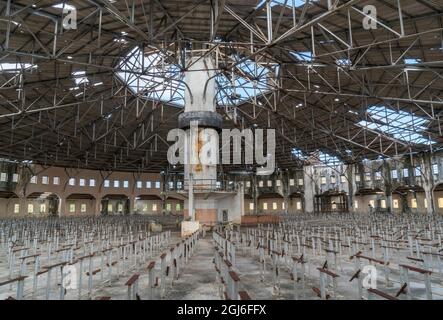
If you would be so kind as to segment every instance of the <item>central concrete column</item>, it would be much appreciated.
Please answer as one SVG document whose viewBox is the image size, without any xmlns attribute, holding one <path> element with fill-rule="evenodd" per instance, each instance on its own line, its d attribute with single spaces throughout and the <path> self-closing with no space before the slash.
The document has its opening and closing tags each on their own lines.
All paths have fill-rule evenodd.
<svg viewBox="0 0 443 320">
<path fill-rule="evenodd" d="M 188 59 L 188 67 L 185 73 L 185 82 L 187 86 L 185 94 L 185 106 L 184 113 L 179 116 L 179 128 L 186 130 L 186 140 L 184 148 L 185 160 L 185 178 L 188 188 L 188 198 L 185 202 L 185 216 L 190 217 L 192 221 L 198 221 L 209 224 L 214 223 L 218 220 L 216 200 L 203 195 L 216 189 L 219 142 L 218 130 L 222 127 L 222 118 L 216 111 L 216 87 L 214 62 L 211 56 L 195 56 Z"/>
<path fill-rule="evenodd" d="M 241 217 L 244 216 L 244 187 L 243 183 L 238 183 L 237 187 L 237 191 L 233 199 L 229 198 L 230 205 L 231 209 L 230 210 L 229 219 L 235 223 L 241 224 Z"/>
<path fill-rule="evenodd" d="M 195 216 L 194 197 L 193 180 L 193 176 L 192 171 L 187 174 L 186 177 L 187 175 L 189 183 L 188 198 L 188 210 L 191 221 L 195 221 Z"/>
</svg>

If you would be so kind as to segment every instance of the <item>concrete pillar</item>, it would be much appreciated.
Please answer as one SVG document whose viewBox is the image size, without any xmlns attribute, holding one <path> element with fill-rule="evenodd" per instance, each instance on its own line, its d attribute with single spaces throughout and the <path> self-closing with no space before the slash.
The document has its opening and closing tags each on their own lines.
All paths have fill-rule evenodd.
<svg viewBox="0 0 443 320">
<path fill-rule="evenodd" d="M 314 211 L 314 203 L 315 187 L 313 178 L 314 170 L 313 166 L 305 166 L 304 169 L 304 204 L 305 212 L 309 213 L 313 213 Z"/>
<path fill-rule="evenodd" d="M 101 206 L 101 198 L 96 198 L 93 203 L 94 203 L 94 208 L 93 206 L 94 214 L 94 215 L 98 216 L 101 215 L 100 204 Z"/>
<path fill-rule="evenodd" d="M 131 199 L 129 196 L 123 203 L 123 214 L 126 215 L 130 215 L 133 211 L 134 199 Z"/>
<path fill-rule="evenodd" d="M 109 200 L 107 199 L 104 200 L 103 197 L 101 200 L 100 198 L 100 202 L 102 206 L 102 208 L 101 213 L 105 214 L 109 214 L 108 209 Z"/>
<path fill-rule="evenodd" d="M 434 199 L 432 189 L 428 187 L 426 187 L 425 189 L 424 187 L 425 193 L 425 195 L 427 203 L 426 213 L 429 215 L 435 214 L 434 213 Z"/>
<path fill-rule="evenodd" d="M 231 204 L 231 208 L 229 210 L 229 220 L 234 222 L 235 223 L 241 223 L 242 216 L 246 215 L 245 214 L 244 203 L 244 187 L 243 183 L 239 182 L 237 185 L 237 192 Z"/>
<path fill-rule="evenodd" d="M 27 215 L 27 198 L 25 196 L 21 196 L 20 198 L 19 196 L 19 204 L 20 206 L 19 215 L 23 216 Z"/>
<path fill-rule="evenodd" d="M 284 209 L 285 214 L 288 214 L 289 198 L 288 194 L 286 193 L 288 192 L 284 192 L 283 199 L 284 197 L 284 201 L 285 211 Z"/>
<path fill-rule="evenodd" d="M 258 207 L 258 199 L 259 191 L 257 182 L 257 178 L 254 174 L 253 181 L 253 185 L 252 183 L 253 190 L 252 194 L 254 206 L 254 212 L 253 210 L 254 215 L 257 215 L 258 213 L 259 208 Z"/>
<path fill-rule="evenodd" d="M 189 183 L 188 188 L 189 188 L 188 201 L 188 214 L 191 220 L 191 221 L 195 221 L 195 212 L 194 195 L 193 178 L 193 174 L 191 173 L 190 172 L 188 178 Z"/>
<path fill-rule="evenodd" d="M 133 196 L 132 198 L 130 197 L 129 196 L 130 202 L 130 207 L 129 214 L 134 214 L 136 210 L 136 197 Z M 163 209 L 163 206 L 162 207 Z"/>
<path fill-rule="evenodd" d="M 347 166 L 346 174 L 346 178 L 348 190 L 348 194 L 349 212 L 355 213 L 357 210 L 355 207 L 355 195 L 357 191 L 357 187 L 355 179 L 356 168 L 355 165 L 351 164 Z"/>
<path fill-rule="evenodd" d="M 222 117 L 216 112 L 215 97 L 216 93 L 215 66 L 212 57 L 190 56 L 187 61 L 190 65 L 185 73 L 185 81 L 189 90 L 185 90 L 185 104 L 184 113 L 179 116 L 179 127 L 186 130 L 186 136 L 184 148 L 185 158 L 185 164 L 184 168 L 185 178 L 188 182 L 188 189 L 189 193 L 188 198 L 185 202 L 188 206 L 188 213 L 192 221 L 199 220 L 201 215 L 213 217 L 217 210 L 216 201 L 206 201 L 198 198 L 198 193 L 200 193 L 208 188 L 213 188 L 217 180 L 218 144 L 219 135 L 216 129 L 220 129 L 222 124 Z"/>
<path fill-rule="evenodd" d="M 289 211 L 288 206 L 289 208 L 289 196 L 290 192 L 288 175 L 286 171 L 286 174 L 283 174 L 282 177 L 281 182 L 282 194 L 284 199 L 284 203 L 285 209 L 284 211 L 287 215 Z"/>
<path fill-rule="evenodd" d="M 389 161 L 384 160 L 383 162 L 382 171 L 382 175 L 384 179 L 384 188 L 386 200 L 386 207 L 387 209 L 391 214 L 393 211 L 392 188 L 391 169 L 391 167 Z"/>
<path fill-rule="evenodd" d="M 433 214 L 435 213 L 434 206 L 434 198 L 433 191 L 435 186 L 434 183 L 434 176 L 432 170 L 432 166 L 433 162 L 431 156 L 432 155 L 424 155 L 423 164 L 424 171 L 425 175 L 428 179 L 424 179 L 425 181 L 423 185 L 425 191 L 425 195 L 427 203 L 426 213 L 429 215 L 429 214 Z"/>
<path fill-rule="evenodd" d="M 161 209 L 162 215 L 166 215 L 166 197 L 165 195 L 161 195 Z M 133 212 L 136 210 L 131 211 Z M 134 207 L 135 209 L 135 206 Z"/>
<path fill-rule="evenodd" d="M 66 207 L 66 197 L 62 196 L 60 196 L 59 200 L 58 209 L 58 213 L 59 217 L 62 217 L 66 215 L 67 208 Z"/>
<path fill-rule="evenodd" d="M 240 215 L 241 217 L 245 215 L 244 195 L 244 184 L 241 182 L 239 185 L 237 193 L 237 200 L 238 202 L 237 207 L 240 211 Z M 241 219 L 240 220 L 241 222 Z"/>
<path fill-rule="evenodd" d="M 409 206 L 408 199 L 408 192 L 400 194 L 400 199 L 402 211 L 400 212 L 405 213 L 409 213 L 411 211 Z"/>
<path fill-rule="evenodd" d="M 393 201 L 392 192 L 388 192 L 387 190 L 386 195 L 386 205 L 389 210 L 390 213 L 393 213 Z"/>
</svg>

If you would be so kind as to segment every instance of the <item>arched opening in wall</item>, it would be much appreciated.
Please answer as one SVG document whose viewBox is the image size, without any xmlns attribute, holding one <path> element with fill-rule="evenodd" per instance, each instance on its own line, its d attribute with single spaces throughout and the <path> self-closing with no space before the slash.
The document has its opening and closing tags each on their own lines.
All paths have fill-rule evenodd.
<svg viewBox="0 0 443 320">
<path fill-rule="evenodd" d="M 289 195 L 288 202 L 288 212 L 291 213 L 300 213 L 304 212 L 304 194 L 301 192 L 294 192 Z"/>
<path fill-rule="evenodd" d="M 21 211 L 20 204 L 20 200 L 18 196 L 13 192 L 7 191 L 0 191 L 0 217 L 14 216 L 20 215 Z"/>
<path fill-rule="evenodd" d="M 102 215 L 114 215 L 118 214 L 122 215 L 123 214 L 125 215 L 130 213 L 130 202 L 129 198 L 125 195 L 119 194 L 110 194 L 104 196 L 101 200 L 101 206 L 100 211 Z"/>
<path fill-rule="evenodd" d="M 443 214 L 443 183 L 440 183 L 434 187 L 433 193 L 434 205 L 434 209 L 435 213 L 442 214 Z"/>
<path fill-rule="evenodd" d="M 260 214 L 281 214 L 285 212 L 285 204 L 283 196 L 277 193 L 263 193 L 265 194 L 261 194 L 258 198 L 258 205 L 257 212 Z"/>
<path fill-rule="evenodd" d="M 394 213 L 425 213 L 428 205 L 424 189 L 420 186 L 413 185 L 415 186 L 400 186 L 393 190 L 392 195 L 392 207 Z"/>
<path fill-rule="evenodd" d="M 66 207 L 65 209 L 66 215 L 96 215 L 97 213 L 95 207 L 96 199 L 93 195 L 89 194 L 70 194 L 66 199 Z"/>
<path fill-rule="evenodd" d="M 348 197 L 347 193 L 343 191 L 329 190 L 319 195 L 315 195 L 314 204 L 314 212 L 319 213 L 344 213 L 349 212 Z"/>
<path fill-rule="evenodd" d="M 249 215 L 254 214 L 255 210 L 255 206 L 253 197 L 249 194 L 244 194 L 244 211 L 246 215 Z"/>
<path fill-rule="evenodd" d="M 355 212 L 364 213 L 387 212 L 389 208 L 388 200 L 383 190 L 379 188 L 375 188 L 371 189 L 367 188 L 362 188 L 357 190 L 354 197 L 354 202 L 353 206 Z"/>
<path fill-rule="evenodd" d="M 148 215 L 159 215 L 163 214 L 162 199 L 160 196 L 154 195 L 139 195 L 139 196 L 135 198 L 135 211 L 137 214 Z"/>
<path fill-rule="evenodd" d="M 27 215 L 54 216 L 60 216 L 62 202 L 60 197 L 57 194 L 48 192 L 34 192 L 27 197 L 25 203 L 25 207 L 21 211 Z"/>
<path fill-rule="evenodd" d="M 168 214 L 178 216 L 182 216 L 184 213 L 184 200 L 177 197 L 172 196 L 168 196 L 166 197 L 165 206 L 165 210 L 166 214 Z"/>
</svg>

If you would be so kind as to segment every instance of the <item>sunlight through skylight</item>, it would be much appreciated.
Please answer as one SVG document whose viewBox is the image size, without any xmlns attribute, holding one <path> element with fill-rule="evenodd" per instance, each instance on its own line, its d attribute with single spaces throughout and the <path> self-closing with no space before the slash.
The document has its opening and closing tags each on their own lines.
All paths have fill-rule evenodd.
<svg viewBox="0 0 443 320">
<path fill-rule="evenodd" d="M 184 106 L 184 83 L 183 85 L 184 74 L 179 67 L 168 62 L 168 57 L 163 53 L 156 52 L 145 55 L 142 54 L 141 50 L 137 47 L 132 50 L 118 66 L 122 71 L 118 72 L 117 76 L 126 83 L 133 93 L 141 95 L 146 98 L 166 102 L 180 107 Z M 237 65 L 229 74 L 220 74 L 216 77 L 217 87 L 216 97 L 218 106 L 229 105 L 238 105 L 247 102 L 256 96 L 264 94 L 270 90 L 270 78 L 271 72 L 277 72 L 278 66 L 269 67 L 260 65 L 251 60 L 247 60 Z M 241 57 L 235 56 L 233 61 L 242 61 Z"/>
<path fill-rule="evenodd" d="M 269 79 L 270 69 L 259 65 L 252 60 L 248 60 L 236 66 L 235 70 L 229 76 L 225 75 L 221 75 L 217 77 L 218 92 L 217 95 L 217 103 L 220 105 L 237 105 L 245 102 L 256 96 L 266 93 L 269 89 Z"/>
<path fill-rule="evenodd" d="M 294 5 L 296 8 L 304 6 L 306 2 L 306 0 L 286 0 L 288 1 L 282 0 L 271 0 L 271 6 L 273 7 L 279 5 L 285 5 L 286 2 L 286 7 L 290 7 L 292 8 L 294 1 Z M 265 3 L 266 1 L 267 0 L 263 0 L 256 6 L 259 7 Z M 310 4 L 311 4 L 315 2 L 319 2 L 319 0 L 310 0 L 309 3 Z"/>
<path fill-rule="evenodd" d="M 309 160 L 309 161 L 314 163 L 314 165 L 339 165 L 343 163 L 337 156 L 331 155 L 327 153 L 320 150 L 313 152 L 309 155 L 307 155 L 301 150 L 297 148 L 293 148 L 292 151 L 292 155 L 299 159 L 303 161 Z"/>
<path fill-rule="evenodd" d="M 77 86 L 81 84 L 85 84 L 85 85 L 89 83 L 89 81 L 87 77 L 86 76 L 86 72 L 84 71 L 75 71 L 77 72 L 73 72 L 72 74 L 74 78 L 74 80 Z"/>
<path fill-rule="evenodd" d="M 35 65 L 27 63 L 0 63 L 0 73 L 20 73 L 20 72 L 32 69 L 37 68 L 37 65 Z"/>
<path fill-rule="evenodd" d="M 343 163 L 337 156 L 331 155 L 327 153 L 322 151 L 318 151 L 315 155 L 312 155 L 316 158 L 322 163 L 328 165 L 338 165 Z"/>
<path fill-rule="evenodd" d="M 116 73 L 128 86 L 135 94 L 139 94 L 149 99 L 158 100 L 182 106 L 184 105 L 184 85 L 179 81 L 184 78 L 178 67 L 168 62 L 167 57 L 163 54 L 156 52 L 146 55 L 142 54 L 141 48 L 135 47 L 121 63 L 119 67 L 123 71 Z"/>
<path fill-rule="evenodd" d="M 433 141 L 419 133 L 425 131 L 428 121 L 411 113 L 402 110 L 397 111 L 384 106 L 370 106 L 367 110 L 368 119 L 359 122 L 358 125 L 374 130 L 380 131 L 393 137 L 396 139 L 409 143 L 430 145 Z"/>
<path fill-rule="evenodd" d="M 312 52 L 308 51 L 298 52 L 293 51 L 295 52 L 290 52 L 296 59 L 302 62 L 311 62 L 312 60 Z"/>
<path fill-rule="evenodd" d="M 292 155 L 301 160 L 306 160 L 306 156 L 304 154 L 301 150 L 297 148 L 293 148 L 292 151 Z"/>
</svg>

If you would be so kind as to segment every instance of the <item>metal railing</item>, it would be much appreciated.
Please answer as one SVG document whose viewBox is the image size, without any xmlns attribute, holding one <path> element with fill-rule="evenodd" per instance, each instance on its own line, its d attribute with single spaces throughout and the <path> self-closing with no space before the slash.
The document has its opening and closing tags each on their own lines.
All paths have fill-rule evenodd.
<svg viewBox="0 0 443 320">
<path fill-rule="evenodd" d="M 193 188 L 195 192 L 218 192 L 222 191 L 233 192 L 237 190 L 237 184 L 233 181 L 222 180 L 210 179 L 193 179 Z M 166 186 L 165 184 L 166 191 L 189 191 L 190 183 L 188 179 L 183 180 L 185 181 L 172 181 L 166 182 Z"/>
</svg>

